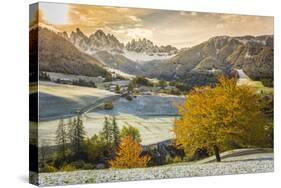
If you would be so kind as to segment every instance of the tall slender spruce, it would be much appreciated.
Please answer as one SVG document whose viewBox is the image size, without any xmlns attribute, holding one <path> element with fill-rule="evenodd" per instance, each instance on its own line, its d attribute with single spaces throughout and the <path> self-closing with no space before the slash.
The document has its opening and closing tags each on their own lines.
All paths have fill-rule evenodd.
<svg viewBox="0 0 281 188">
<path fill-rule="evenodd" d="M 107 144 L 109 145 L 111 144 L 113 135 L 112 134 L 112 130 L 111 126 L 112 128 L 110 121 L 109 123 L 108 117 L 105 117 L 103 130 L 102 131 L 102 135 L 103 135 L 105 139 Z"/>
<path fill-rule="evenodd" d="M 113 139 L 113 143 L 114 147 L 117 147 L 119 145 L 120 141 L 120 133 L 116 120 L 115 116 L 113 116 L 112 123 L 112 129 Z"/>
<path fill-rule="evenodd" d="M 66 156 L 66 145 L 68 140 L 66 139 L 68 138 L 66 126 L 64 123 L 63 119 L 60 119 L 59 122 L 59 124 L 56 131 L 56 142 L 58 146 L 59 152 L 60 153 L 62 154 L 63 158 L 64 160 Z"/>
<path fill-rule="evenodd" d="M 70 124 L 69 133 L 69 137 L 70 143 L 72 147 L 72 152 L 73 150 L 74 155 L 78 155 L 80 152 L 81 154 L 83 142 L 86 134 L 84 129 L 83 122 L 80 115 L 78 115 L 73 121 L 71 125 Z"/>
</svg>

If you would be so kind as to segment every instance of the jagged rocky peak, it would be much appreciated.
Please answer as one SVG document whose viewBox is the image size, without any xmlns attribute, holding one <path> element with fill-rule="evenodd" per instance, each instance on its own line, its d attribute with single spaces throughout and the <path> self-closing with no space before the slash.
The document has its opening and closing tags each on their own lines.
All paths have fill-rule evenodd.
<svg viewBox="0 0 281 188">
<path fill-rule="evenodd" d="M 139 53 L 145 53 L 149 54 L 154 53 L 164 53 L 173 54 L 177 53 L 177 49 L 176 48 L 171 46 L 171 45 L 164 46 L 160 46 L 160 47 L 156 45 L 151 41 L 145 38 L 141 39 L 137 39 L 139 40 L 132 39 L 131 41 L 126 44 L 126 50 L 131 51 L 133 51 Z"/>
<path fill-rule="evenodd" d="M 106 34 L 100 29 L 98 30 L 93 34 L 91 35 L 93 35 L 100 38 L 105 37 L 106 37 Z"/>
<path fill-rule="evenodd" d="M 88 37 L 78 28 L 76 28 L 76 32 L 72 31 L 69 38 L 66 38 L 78 48 L 82 50 L 85 50 L 85 52 L 88 48 Z"/>
<path fill-rule="evenodd" d="M 118 39 L 116 39 L 114 35 L 110 34 L 106 34 L 101 30 L 99 29 L 94 33 L 90 35 L 89 40 L 89 45 L 92 50 L 97 49 L 117 50 L 122 50 L 124 46 Z"/>
<path fill-rule="evenodd" d="M 68 33 L 64 31 L 65 32 L 59 32 L 58 35 L 68 40 L 69 40 L 69 38 Z"/>
<path fill-rule="evenodd" d="M 76 30 L 71 32 L 69 37 L 66 32 L 60 33 L 60 35 L 68 40 L 72 43 L 78 48 L 90 54 L 96 53 L 98 51 L 103 50 L 121 53 L 123 54 L 125 50 L 138 53 L 144 53 L 148 55 L 153 55 L 157 54 L 161 56 L 167 56 L 175 54 L 178 52 L 177 48 L 170 45 L 164 46 L 157 46 L 151 41 L 145 38 L 139 39 L 137 40 L 133 39 L 125 45 L 118 40 L 113 34 L 106 34 L 103 30 L 99 29 L 87 37 L 80 29 L 81 28 L 76 28 Z"/>
<path fill-rule="evenodd" d="M 78 28 L 77 28 L 75 32 L 71 32 L 69 40 L 77 47 L 82 50 L 89 52 L 93 52 L 97 50 L 105 50 L 103 49 L 110 50 L 122 50 L 124 46 L 124 45 L 117 40 L 113 35 L 109 34 L 106 35 L 103 31 L 99 29 L 88 37 Z"/>
<path fill-rule="evenodd" d="M 76 28 L 76 32 L 72 31 L 70 37 L 71 38 L 84 38 L 82 39 L 87 40 L 88 37 L 78 28 Z"/>
</svg>

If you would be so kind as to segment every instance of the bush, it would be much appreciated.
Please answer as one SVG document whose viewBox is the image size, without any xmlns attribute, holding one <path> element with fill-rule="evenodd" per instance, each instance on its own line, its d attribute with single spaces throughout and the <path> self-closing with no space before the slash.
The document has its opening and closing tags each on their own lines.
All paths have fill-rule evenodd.
<svg viewBox="0 0 281 188">
<path fill-rule="evenodd" d="M 168 91 L 169 94 L 174 95 L 180 95 L 182 93 L 177 89 L 172 89 L 169 93 Z"/>
<path fill-rule="evenodd" d="M 133 85 L 137 85 L 136 84 L 140 85 L 149 86 L 153 86 L 153 84 L 146 78 L 142 76 L 140 77 L 137 76 L 137 77 L 132 80 Z"/>
<path fill-rule="evenodd" d="M 125 138 L 129 136 L 138 143 L 139 143 L 143 140 L 141 140 L 141 136 L 139 130 L 136 128 L 130 125 L 126 126 L 124 126 L 121 130 L 121 131 L 120 135 L 121 139 Z"/>
<path fill-rule="evenodd" d="M 165 164 L 171 164 L 173 162 L 173 158 L 169 155 L 166 155 L 165 158 Z"/>
<path fill-rule="evenodd" d="M 83 168 L 85 170 L 90 170 L 95 169 L 95 166 L 89 163 L 85 163 L 85 164 Z"/>
<path fill-rule="evenodd" d="M 85 162 L 81 160 L 77 161 L 75 161 L 70 164 L 72 166 L 77 169 L 83 169 L 84 165 L 85 167 Z"/>
<path fill-rule="evenodd" d="M 70 165 L 76 169 L 82 169 L 87 170 L 94 169 L 94 166 L 93 165 L 89 163 L 85 163 L 84 161 L 80 160 L 79 161 L 75 161 L 70 164 Z"/>
<path fill-rule="evenodd" d="M 45 165 L 44 163 L 43 168 L 40 169 L 40 172 L 55 172 L 58 170 L 56 168 L 50 165 L 46 164 Z"/>
<path fill-rule="evenodd" d="M 61 171 L 68 172 L 73 171 L 77 170 L 76 169 L 73 165 L 69 164 L 62 166 L 60 170 Z"/>
<path fill-rule="evenodd" d="M 182 158 L 178 156 L 175 156 L 173 159 L 173 163 L 177 163 L 182 162 Z"/>
<path fill-rule="evenodd" d="M 128 101 L 132 101 L 133 100 L 132 96 L 128 95 L 127 94 L 126 98 Z"/>
<path fill-rule="evenodd" d="M 104 109 L 107 110 L 112 110 L 113 108 L 114 107 L 112 102 L 109 102 L 104 104 Z"/>
<path fill-rule="evenodd" d="M 171 155 L 166 155 L 165 160 L 165 164 L 169 164 L 182 162 L 183 161 L 181 157 L 179 156 L 172 157 Z"/>
<path fill-rule="evenodd" d="M 91 87 L 96 88 L 96 84 L 92 81 L 88 81 L 83 79 L 78 79 L 80 80 L 73 80 L 72 83 L 74 85 L 83 86 L 87 87 Z"/>
</svg>

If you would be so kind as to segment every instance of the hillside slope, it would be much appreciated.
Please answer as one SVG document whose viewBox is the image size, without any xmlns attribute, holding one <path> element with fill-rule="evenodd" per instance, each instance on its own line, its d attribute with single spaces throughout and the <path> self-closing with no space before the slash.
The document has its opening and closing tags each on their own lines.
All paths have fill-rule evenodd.
<svg viewBox="0 0 281 188">
<path fill-rule="evenodd" d="M 273 81 L 273 58 L 274 54 L 273 47 L 273 35 L 269 35 L 265 36 L 261 36 L 255 37 L 251 36 L 237 37 L 222 36 L 214 37 L 200 44 L 190 48 L 182 50 L 175 56 L 168 60 L 164 61 L 142 63 L 142 70 L 147 77 L 153 77 L 166 80 L 177 80 L 186 83 L 191 87 L 195 85 L 203 85 L 207 83 L 212 83 L 216 81 L 216 77 L 218 73 L 223 73 L 227 75 L 233 75 L 237 74 L 237 69 L 241 69 L 252 79 L 261 81 L 267 85 L 272 87 Z"/>
<path fill-rule="evenodd" d="M 80 51 L 75 47 L 68 41 L 55 33 L 47 29 L 43 28 L 37 28 L 30 31 L 30 43 L 31 49 L 36 50 L 37 45 L 35 44 L 37 40 L 31 40 L 38 35 L 38 48 L 39 67 L 40 71 L 56 72 L 80 75 L 93 76 L 103 76 L 105 77 L 110 75 L 102 66 L 104 66 L 96 59 Z M 30 54 L 31 63 L 37 61 L 37 54 Z"/>
</svg>

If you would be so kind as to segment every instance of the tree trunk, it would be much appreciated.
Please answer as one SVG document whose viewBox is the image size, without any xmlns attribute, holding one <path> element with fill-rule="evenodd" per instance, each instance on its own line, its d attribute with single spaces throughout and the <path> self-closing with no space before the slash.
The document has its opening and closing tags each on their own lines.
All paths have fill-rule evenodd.
<svg viewBox="0 0 281 188">
<path fill-rule="evenodd" d="M 215 144 L 214 146 L 214 150 L 217 162 L 220 162 L 221 160 L 220 156 L 219 149 Z"/>
</svg>

